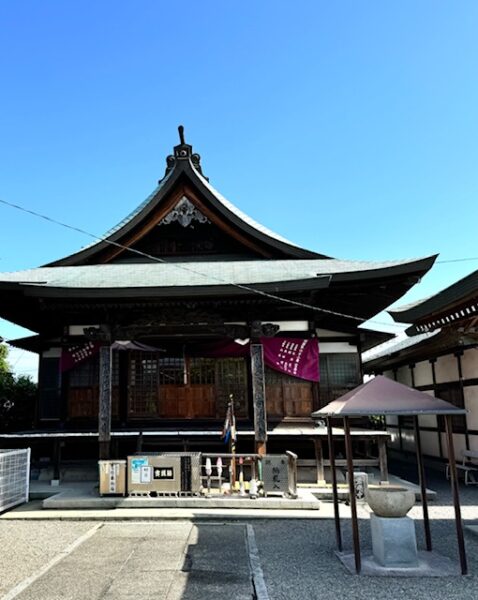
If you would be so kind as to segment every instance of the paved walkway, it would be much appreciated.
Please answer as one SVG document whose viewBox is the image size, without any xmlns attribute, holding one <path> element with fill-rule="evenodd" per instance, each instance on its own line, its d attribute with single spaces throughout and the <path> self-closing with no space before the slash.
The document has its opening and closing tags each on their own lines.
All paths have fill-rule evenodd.
<svg viewBox="0 0 478 600">
<path fill-rule="evenodd" d="M 227 589 L 227 595 L 238 600 L 251 599 L 253 592 L 249 559 L 250 542 L 246 524 L 195 524 L 188 522 L 145 524 L 133 523 L 101 524 L 93 526 L 57 557 L 47 563 L 29 579 L 6 596 L 20 600 L 125 600 L 130 599 L 143 600 L 150 599 L 179 600 L 220 598 Z"/>
</svg>

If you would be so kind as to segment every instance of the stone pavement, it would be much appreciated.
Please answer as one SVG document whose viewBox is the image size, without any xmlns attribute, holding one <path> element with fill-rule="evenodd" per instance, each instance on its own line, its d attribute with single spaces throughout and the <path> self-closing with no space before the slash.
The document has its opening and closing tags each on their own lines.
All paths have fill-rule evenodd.
<svg viewBox="0 0 478 600">
<path fill-rule="evenodd" d="M 68 552 L 56 563 L 42 573 L 17 595 L 11 596 L 23 600 L 142 600 L 151 599 L 177 600 L 221 598 L 224 592 L 238 600 L 250 600 L 253 595 L 246 530 L 246 526 L 237 524 L 196 524 L 185 522 L 146 524 L 135 522 L 97 525 L 90 530 L 82 543 Z"/>
</svg>

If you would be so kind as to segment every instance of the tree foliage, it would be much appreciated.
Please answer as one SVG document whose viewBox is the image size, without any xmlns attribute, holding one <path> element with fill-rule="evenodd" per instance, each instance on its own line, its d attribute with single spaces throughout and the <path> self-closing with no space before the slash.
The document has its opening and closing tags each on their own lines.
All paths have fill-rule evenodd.
<svg viewBox="0 0 478 600">
<path fill-rule="evenodd" d="M 32 428 L 34 420 L 34 409 L 37 390 L 37 385 L 33 382 L 31 378 L 23 375 L 15 376 L 10 370 L 8 362 L 8 349 L 4 344 L 0 344 L 0 430 L 7 431 Z"/>
<path fill-rule="evenodd" d="M 8 349 L 6 345 L 4 344 L 0 344 L 0 373 L 3 373 L 8 371 L 9 370 L 9 366 L 7 360 L 8 353 Z"/>
</svg>

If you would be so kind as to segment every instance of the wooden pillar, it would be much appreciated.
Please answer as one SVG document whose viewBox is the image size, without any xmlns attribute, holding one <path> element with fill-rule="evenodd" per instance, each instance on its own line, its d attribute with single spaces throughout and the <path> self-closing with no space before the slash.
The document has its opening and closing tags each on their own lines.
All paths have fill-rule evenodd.
<svg viewBox="0 0 478 600">
<path fill-rule="evenodd" d="M 266 405 L 265 390 L 265 379 L 263 349 L 262 344 L 254 342 L 251 346 L 251 371 L 253 399 L 256 454 L 266 455 L 267 427 Z"/>
<path fill-rule="evenodd" d="M 411 381 L 411 387 L 415 388 L 415 365 L 416 367 L 415 363 L 411 363 L 407 366 L 409 366 Z"/>
<path fill-rule="evenodd" d="M 443 417 L 436 415 L 437 430 L 438 442 L 439 454 L 440 458 L 444 458 L 443 447 L 441 433 L 442 421 Z M 434 358 L 429 360 L 431 366 L 432 374 L 433 389 L 434 393 L 436 392 L 435 387 L 437 383 L 436 378 L 436 370 L 435 368 L 436 358 Z"/>
<path fill-rule="evenodd" d="M 421 498 L 423 513 L 426 547 L 427 551 L 432 551 L 432 546 L 431 535 L 428 511 L 428 502 L 426 490 L 426 482 L 422 451 L 418 416 L 414 416 L 415 441 L 419 478 L 419 482 L 421 490 Z"/>
<path fill-rule="evenodd" d="M 143 433 L 144 432 L 140 431 L 137 438 L 136 443 L 136 451 L 138 454 L 142 452 L 143 448 Z"/>
<path fill-rule="evenodd" d="M 318 381 L 311 382 L 312 394 L 312 407 L 314 412 L 320 409 L 320 389 Z M 311 339 L 317 338 L 316 330 L 314 321 L 309 321 L 309 334 Z M 318 364 L 319 373 L 320 372 L 320 368 Z M 320 353 L 319 355 L 319 362 L 320 360 Z"/>
<path fill-rule="evenodd" d="M 61 453 L 62 443 L 59 438 L 55 438 L 54 445 L 53 460 L 54 458 L 53 465 L 53 480 L 60 481 L 61 463 Z"/>
<path fill-rule="evenodd" d="M 126 426 L 128 419 L 128 379 L 130 352 L 118 352 L 118 401 L 119 405 L 118 408 L 119 418 L 122 428 Z"/>
<path fill-rule="evenodd" d="M 99 408 L 98 423 L 99 445 L 99 456 L 101 460 L 106 460 L 110 458 L 111 454 L 111 414 L 112 406 L 111 389 L 112 385 L 111 370 L 111 354 L 112 350 L 110 345 L 100 347 L 100 366 L 99 370 L 100 374 L 99 389 Z"/>
<path fill-rule="evenodd" d="M 461 350 L 457 352 L 456 351 L 455 356 L 457 360 L 458 373 L 459 377 L 460 391 L 461 401 L 464 409 L 465 407 L 465 398 L 463 377 L 462 362 L 461 358 L 463 354 L 463 350 Z M 468 428 L 467 416 L 465 413 L 464 417 L 465 431 L 465 440 L 466 450 L 470 450 L 470 444 Z"/>
<path fill-rule="evenodd" d="M 467 565 L 466 552 L 465 548 L 459 496 L 457 471 L 455 457 L 453 440 L 452 421 L 451 415 L 445 415 L 445 423 L 447 442 L 448 455 L 450 468 L 450 476 L 454 505 L 456 529 L 460 560 L 461 571 L 464 576 L 468 572 Z"/>
<path fill-rule="evenodd" d="M 315 454 L 316 462 L 316 474 L 317 484 L 324 486 L 326 482 L 325 483 L 324 465 L 323 450 L 322 441 L 319 437 L 315 437 L 313 441 L 314 441 Z"/>
</svg>

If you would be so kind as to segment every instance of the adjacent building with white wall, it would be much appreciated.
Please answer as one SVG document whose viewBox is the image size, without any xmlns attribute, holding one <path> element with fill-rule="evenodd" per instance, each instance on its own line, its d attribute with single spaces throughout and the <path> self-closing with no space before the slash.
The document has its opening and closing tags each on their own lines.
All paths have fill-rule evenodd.
<svg viewBox="0 0 478 600">
<path fill-rule="evenodd" d="M 412 324 L 406 331 L 408 338 L 378 346 L 364 355 L 364 369 L 367 374 L 381 374 L 464 408 L 468 411 L 466 417 L 454 417 L 454 440 L 457 457 L 465 450 L 478 451 L 478 270 L 433 296 L 418 302 L 389 311 L 395 321 Z M 420 420 L 420 429 L 423 451 L 428 457 L 447 460 L 444 426 L 441 417 L 423 416 Z M 406 416 L 387 419 L 387 428 L 392 435 L 391 448 L 405 452 L 414 451 L 413 424 Z"/>
</svg>

